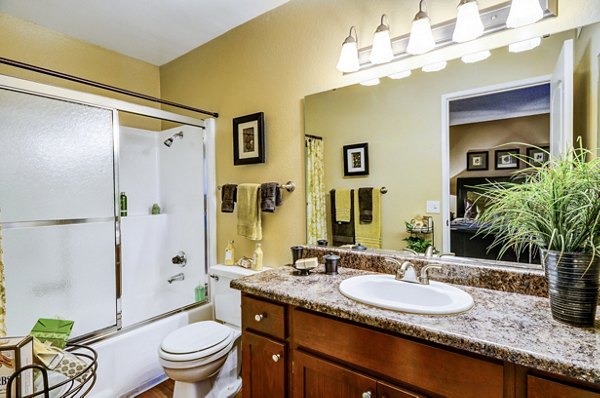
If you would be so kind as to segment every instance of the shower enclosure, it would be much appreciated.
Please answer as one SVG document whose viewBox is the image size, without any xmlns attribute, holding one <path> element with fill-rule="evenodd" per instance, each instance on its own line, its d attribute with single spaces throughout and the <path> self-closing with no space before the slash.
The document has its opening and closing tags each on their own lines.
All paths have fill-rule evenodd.
<svg viewBox="0 0 600 398">
<path fill-rule="evenodd" d="M 71 337 L 75 340 L 96 341 L 132 330 L 143 329 L 152 322 L 182 311 L 198 307 L 207 302 L 207 265 L 214 255 L 208 231 L 214 227 L 214 200 L 213 121 L 196 119 L 161 110 L 30 82 L 0 75 L 0 219 L 5 276 L 7 334 L 12 336 L 28 334 L 38 318 L 61 318 L 75 321 Z M 120 192 L 127 194 L 127 216 L 120 216 Z M 144 350 L 157 351 L 156 342 L 148 340 Z M 153 372 L 147 373 L 140 377 L 151 377 Z M 144 337 L 136 343 L 144 344 Z M 100 368 L 103 359 L 100 351 Z"/>
</svg>

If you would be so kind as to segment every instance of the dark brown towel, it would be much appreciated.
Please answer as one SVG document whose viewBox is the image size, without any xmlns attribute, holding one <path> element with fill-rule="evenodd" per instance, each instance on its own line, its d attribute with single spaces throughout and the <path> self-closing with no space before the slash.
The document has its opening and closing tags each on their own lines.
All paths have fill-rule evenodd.
<svg viewBox="0 0 600 398">
<path fill-rule="evenodd" d="M 264 212 L 274 212 L 276 207 L 277 197 L 278 183 L 274 182 L 269 182 L 267 183 L 263 183 L 260 188 L 261 194 L 261 210 Z"/>
<path fill-rule="evenodd" d="M 373 193 L 372 195 L 373 188 L 370 187 L 366 188 L 359 188 L 358 192 L 359 210 L 359 218 L 361 224 L 370 224 L 373 220 L 373 212 L 372 214 L 373 206 Z"/>
<path fill-rule="evenodd" d="M 335 195 L 335 190 L 330 190 L 331 206 L 331 215 L 332 225 L 333 245 L 336 246 L 340 246 L 355 243 L 354 214 L 354 192 L 352 189 L 350 194 L 351 200 L 351 209 L 350 213 L 351 217 L 349 222 L 336 222 Z"/>
<path fill-rule="evenodd" d="M 221 211 L 224 213 L 232 213 L 234 210 L 235 204 L 237 200 L 237 184 L 226 184 L 222 186 L 221 193 L 221 198 L 222 202 L 221 207 Z"/>
<path fill-rule="evenodd" d="M 278 185 L 276 189 L 276 198 L 275 203 L 277 207 L 281 206 L 283 201 L 283 194 L 280 186 Z"/>
</svg>

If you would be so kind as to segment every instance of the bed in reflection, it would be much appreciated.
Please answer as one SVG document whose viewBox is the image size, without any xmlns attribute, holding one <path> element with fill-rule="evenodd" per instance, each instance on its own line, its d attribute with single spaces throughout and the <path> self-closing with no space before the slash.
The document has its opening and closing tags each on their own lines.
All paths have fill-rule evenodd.
<svg viewBox="0 0 600 398">
<path fill-rule="evenodd" d="M 522 253 L 519 258 L 514 251 L 510 250 L 499 258 L 499 247 L 490 247 L 495 239 L 493 234 L 478 234 L 485 226 L 478 221 L 478 216 L 485 210 L 486 202 L 480 195 L 482 185 L 492 182 L 504 182 L 509 181 L 511 177 L 491 177 L 457 178 L 457 217 L 451 221 L 451 250 L 456 256 L 515 262 L 540 264 L 539 255 L 532 250 Z"/>
</svg>

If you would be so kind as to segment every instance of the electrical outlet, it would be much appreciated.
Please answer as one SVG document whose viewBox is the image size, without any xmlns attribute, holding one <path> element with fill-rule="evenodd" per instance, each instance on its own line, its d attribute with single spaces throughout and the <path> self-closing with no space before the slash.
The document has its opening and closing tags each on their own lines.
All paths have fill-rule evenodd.
<svg viewBox="0 0 600 398">
<path fill-rule="evenodd" d="M 427 213 L 438 214 L 440 213 L 440 201 L 436 201 L 428 200 L 426 205 L 427 209 Z"/>
</svg>

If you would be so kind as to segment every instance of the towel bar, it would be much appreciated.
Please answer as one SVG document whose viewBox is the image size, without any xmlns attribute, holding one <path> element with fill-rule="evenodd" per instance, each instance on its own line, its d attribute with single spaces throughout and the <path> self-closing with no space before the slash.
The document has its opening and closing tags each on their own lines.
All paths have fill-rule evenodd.
<svg viewBox="0 0 600 398">
<path fill-rule="evenodd" d="M 295 184 L 291 181 L 289 181 L 283 184 L 279 184 L 279 188 L 280 187 L 291 193 L 295 191 Z M 220 190 L 222 189 L 222 185 L 218 185 L 216 189 Z M 387 188 L 386 191 L 387 193 Z"/>
</svg>

